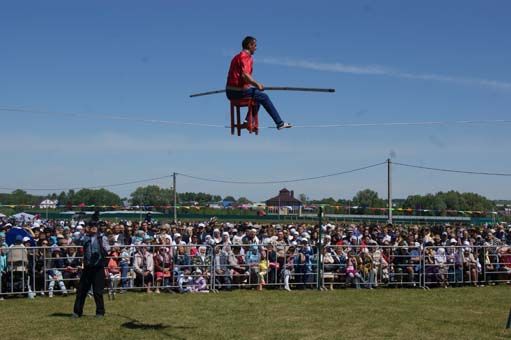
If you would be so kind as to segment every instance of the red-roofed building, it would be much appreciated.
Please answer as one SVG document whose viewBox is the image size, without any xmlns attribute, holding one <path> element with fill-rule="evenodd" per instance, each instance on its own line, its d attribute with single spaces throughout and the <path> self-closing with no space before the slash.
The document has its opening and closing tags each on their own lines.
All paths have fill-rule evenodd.
<svg viewBox="0 0 511 340">
<path fill-rule="evenodd" d="M 303 204 L 300 200 L 294 198 L 294 191 L 290 191 L 284 188 L 279 191 L 279 194 L 275 197 L 271 198 L 266 201 L 266 206 L 270 212 L 277 211 L 285 209 L 287 212 L 288 210 L 295 211 L 299 211 Z"/>
</svg>

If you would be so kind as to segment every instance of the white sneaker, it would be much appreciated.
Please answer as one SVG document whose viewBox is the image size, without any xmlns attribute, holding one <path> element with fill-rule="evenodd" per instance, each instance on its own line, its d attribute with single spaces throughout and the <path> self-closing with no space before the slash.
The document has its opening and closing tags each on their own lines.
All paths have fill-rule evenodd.
<svg viewBox="0 0 511 340">
<path fill-rule="evenodd" d="M 277 126 L 278 131 L 279 130 L 285 129 L 287 128 L 291 128 L 292 126 L 292 125 L 286 122 L 281 123 L 279 126 Z"/>
</svg>

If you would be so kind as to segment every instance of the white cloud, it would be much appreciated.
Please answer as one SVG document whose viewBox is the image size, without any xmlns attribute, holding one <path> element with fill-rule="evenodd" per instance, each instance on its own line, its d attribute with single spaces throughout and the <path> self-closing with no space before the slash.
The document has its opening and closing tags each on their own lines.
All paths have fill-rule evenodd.
<svg viewBox="0 0 511 340">
<path fill-rule="evenodd" d="M 409 73 L 378 65 L 352 65 L 340 63 L 325 63 L 302 60 L 297 60 L 282 58 L 276 58 L 266 57 L 257 60 L 263 63 L 283 66 L 307 69 L 320 71 L 342 73 L 362 75 L 369 75 L 384 76 L 407 79 L 434 81 L 453 83 L 464 85 L 472 85 L 506 91 L 511 91 L 511 83 L 487 79 L 451 76 L 435 74 Z"/>
</svg>

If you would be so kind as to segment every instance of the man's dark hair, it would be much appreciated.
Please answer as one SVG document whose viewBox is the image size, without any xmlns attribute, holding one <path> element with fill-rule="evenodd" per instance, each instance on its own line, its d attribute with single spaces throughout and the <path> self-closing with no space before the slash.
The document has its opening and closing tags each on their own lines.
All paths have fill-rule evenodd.
<svg viewBox="0 0 511 340">
<path fill-rule="evenodd" d="M 244 49 L 248 49 L 250 43 L 257 40 L 255 38 L 251 36 L 248 36 L 244 38 L 242 42 L 242 48 Z"/>
</svg>

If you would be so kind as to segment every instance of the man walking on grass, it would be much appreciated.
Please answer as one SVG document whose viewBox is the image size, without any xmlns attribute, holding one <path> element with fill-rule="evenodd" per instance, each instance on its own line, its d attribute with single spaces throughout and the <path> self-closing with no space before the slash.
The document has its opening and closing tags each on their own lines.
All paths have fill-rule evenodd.
<svg viewBox="0 0 511 340">
<path fill-rule="evenodd" d="M 96 306 L 96 317 L 100 318 L 104 316 L 105 310 L 103 296 L 103 292 L 105 284 L 105 278 L 104 269 L 107 255 L 109 251 L 110 247 L 106 238 L 98 234 L 97 216 L 86 226 L 86 234 L 81 240 L 84 252 L 84 268 L 81 276 L 74 306 L 73 318 L 81 317 L 83 313 L 83 309 L 86 298 L 91 286 Z"/>
</svg>

